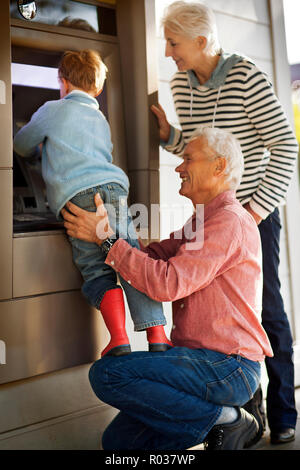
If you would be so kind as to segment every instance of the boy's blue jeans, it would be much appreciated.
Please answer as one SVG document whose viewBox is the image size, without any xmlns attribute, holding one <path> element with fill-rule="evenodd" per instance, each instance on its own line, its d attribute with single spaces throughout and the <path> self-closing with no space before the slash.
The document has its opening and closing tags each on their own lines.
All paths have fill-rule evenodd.
<svg viewBox="0 0 300 470">
<path fill-rule="evenodd" d="M 260 363 L 251 361 L 240 356 L 228 356 L 222 353 L 203 349 L 192 349 L 181 347 L 174 347 L 162 353 L 136 352 L 126 356 L 115 358 L 106 356 L 94 363 L 90 370 L 89 377 L 92 388 L 99 399 L 121 411 L 104 432 L 102 443 L 104 450 L 182 450 L 201 443 L 220 415 L 223 406 L 242 406 L 252 397 L 260 382 Z"/>
<path fill-rule="evenodd" d="M 105 264 L 105 260 L 106 256 L 97 244 L 90 243 L 69 237 L 72 246 L 73 258 L 74 263 L 81 272 L 84 282 L 82 287 L 82 291 L 87 300 L 90 304 L 98 309 L 105 293 L 109 290 L 119 288 L 116 272 L 109 266 Z M 127 201 L 128 193 L 122 186 L 116 183 L 109 183 L 85 190 L 79 193 L 71 199 L 72 203 L 88 211 L 95 212 L 96 208 L 94 201 L 95 194 L 99 193 L 106 207 L 112 229 L 118 232 L 118 236 L 127 240 L 130 245 L 134 247 L 139 248 L 138 240 L 127 205 Z M 161 303 L 153 300 L 148 297 L 134 288 L 120 276 L 120 282 L 125 292 L 135 331 L 140 331 L 152 326 L 161 325 L 165 325 L 166 321 Z"/>
</svg>

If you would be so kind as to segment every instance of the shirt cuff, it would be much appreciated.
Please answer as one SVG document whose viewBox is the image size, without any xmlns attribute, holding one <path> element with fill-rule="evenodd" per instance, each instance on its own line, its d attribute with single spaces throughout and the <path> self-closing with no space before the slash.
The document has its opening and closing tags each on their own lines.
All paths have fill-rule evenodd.
<svg viewBox="0 0 300 470">
<path fill-rule="evenodd" d="M 252 199 L 252 200 L 249 201 L 250 208 L 260 217 L 264 220 L 265 219 L 269 216 L 272 211 L 271 212 L 266 210 L 263 208 Z"/>
<path fill-rule="evenodd" d="M 113 268 L 115 271 L 119 271 L 122 264 L 123 264 L 123 267 L 122 272 L 126 271 L 126 267 L 124 270 L 124 265 L 122 262 L 123 258 L 127 256 L 128 252 L 129 251 L 133 249 L 130 244 L 123 239 L 118 239 L 114 244 L 110 250 L 106 258 L 105 263 L 106 264 Z"/>
<path fill-rule="evenodd" d="M 174 145 L 175 137 L 175 129 L 171 124 L 170 126 L 170 134 L 169 138 L 167 142 L 162 140 L 160 140 L 160 143 L 161 147 L 165 148 L 165 147 Z"/>
</svg>

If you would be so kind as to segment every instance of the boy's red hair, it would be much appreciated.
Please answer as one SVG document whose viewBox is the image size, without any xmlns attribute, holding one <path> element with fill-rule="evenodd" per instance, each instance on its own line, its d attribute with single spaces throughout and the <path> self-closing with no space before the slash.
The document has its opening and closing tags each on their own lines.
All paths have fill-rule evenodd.
<svg viewBox="0 0 300 470">
<path fill-rule="evenodd" d="M 76 51 L 67 51 L 64 53 L 60 62 L 58 71 L 59 77 L 68 80 L 72 85 L 81 89 L 87 92 L 95 92 L 101 90 L 103 87 L 106 76 L 107 69 L 100 56 L 97 51 L 86 49 L 88 50 Z"/>
</svg>

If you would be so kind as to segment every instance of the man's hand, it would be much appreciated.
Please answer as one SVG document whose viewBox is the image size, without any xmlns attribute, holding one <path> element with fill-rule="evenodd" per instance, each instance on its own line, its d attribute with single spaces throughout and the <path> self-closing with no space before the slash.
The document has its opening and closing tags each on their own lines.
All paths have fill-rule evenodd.
<svg viewBox="0 0 300 470">
<path fill-rule="evenodd" d="M 252 216 L 256 222 L 256 223 L 258 226 L 263 219 L 256 213 L 252 210 L 249 203 L 248 203 L 243 206 Z"/>
<path fill-rule="evenodd" d="M 62 209 L 61 213 L 65 220 L 64 225 L 69 236 L 100 245 L 108 238 L 112 236 L 114 233 L 109 224 L 108 216 L 102 200 L 99 194 L 95 194 L 95 203 L 97 208 L 97 212 L 90 212 L 82 209 L 70 202 L 66 204 L 68 211 L 66 209 Z"/>
<path fill-rule="evenodd" d="M 167 120 L 166 115 L 161 105 L 157 105 L 159 106 L 151 105 L 151 110 L 155 115 L 157 119 L 159 128 L 160 138 L 161 140 L 166 142 L 169 140 L 170 134 L 170 125 Z"/>
</svg>

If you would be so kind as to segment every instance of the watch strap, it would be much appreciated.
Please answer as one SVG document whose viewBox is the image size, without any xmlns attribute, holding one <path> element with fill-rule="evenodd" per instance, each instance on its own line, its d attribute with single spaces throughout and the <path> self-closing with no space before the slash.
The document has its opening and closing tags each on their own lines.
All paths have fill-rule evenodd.
<svg viewBox="0 0 300 470">
<path fill-rule="evenodd" d="M 103 252 L 107 255 L 114 244 L 117 240 L 117 238 L 108 238 L 101 244 L 101 248 Z"/>
</svg>

